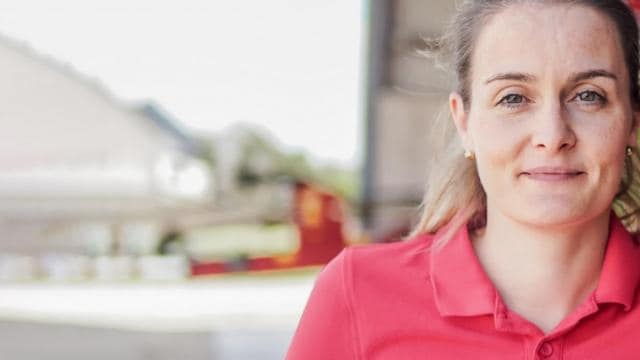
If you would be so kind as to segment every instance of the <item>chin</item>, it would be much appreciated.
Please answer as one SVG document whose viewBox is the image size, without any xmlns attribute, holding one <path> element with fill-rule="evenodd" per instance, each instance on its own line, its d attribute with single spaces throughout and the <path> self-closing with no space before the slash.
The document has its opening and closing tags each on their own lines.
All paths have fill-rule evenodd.
<svg viewBox="0 0 640 360">
<path fill-rule="evenodd" d="M 535 227 L 546 228 L 557 228 L 565 226 L 573 226 L 586 223 L 597 218 L 602 215 L 608 216 L 610 207 L 600 210 L 595 210 L 595 207 L 589 206 L 573 206 L 569 207 L 564 204 L 548 204 L 536 211 L 531 211 L 516 213 L 514 217 L 519 222 L 528 224 Z"/>
<path fill-rule="evenodd" d="M 512 208 L 510 212 L 512 218 L 519 222 L 542 228 L 553 227 L 573 226 L 586 223 L 602 216 L 608 216 L 611 208 L 611 204 L 603 202 L 603 205 L 585 201 L 578 201 L 574 199 L 568 199 L 556 198 L 538 202 L 536 201 L 528 202 L 517 208 Z M 522 209 L 528 209 L 523 213 Z"/>
</svg>

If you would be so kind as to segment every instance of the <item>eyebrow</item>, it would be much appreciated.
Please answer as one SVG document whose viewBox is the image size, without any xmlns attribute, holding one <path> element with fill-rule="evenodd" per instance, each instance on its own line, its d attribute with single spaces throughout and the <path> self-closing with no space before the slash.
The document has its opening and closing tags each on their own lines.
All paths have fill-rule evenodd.
<svg viewBox="0 0 640 360">
<path fill-rule="evenodd" d="M 574 82 L 573 83 L 585 80 L 594 78 L 601 77 L 609 78 L 617 82 L 617 76 L 609 71 L 602 69 L 596 69 L 581 72 L 573 73 L 569 78 L 570 82 Z M 536 80 L 536 77 L 530 74 L 517 72 L 511 72 L 507 73 L 500 73 L 492 76 L 485 81 L 485 85 L 495 81 L 504 80 L 510 80 L 524 82 L 532 82 Z"/>
<path fill-rule="evenodd" d="M 569 78 L 571 82 L 577 82 L 594 78 L 598 77 L 602 77 L 609 78 L 617 82 L 617 76 L 609 71 L 601 69 L 597 69 L 595 70 L 591 70 L 572 74 Z"/>
<path fill-rule="evenodd" d="M 511 72 L 507 73 L 500 73 L 492 76 L 485 81 L 485 85 L 495 81 L 504 80 L 512 80 L 524 82 L 532 82 L 535 80 L 535 76 L 529 74 L 517 72 Z"/>
<path fill-rule="evenodd" d="M 521 73 L 515 72 L 510 73 L 502 73 L 494 75 L 485 81 L 485 85 L 490 83 L 490 82 L 502 80 L 512 80 L 526 82 L 532 82 L 536 77 L 530 74 Z"/>
</svg>

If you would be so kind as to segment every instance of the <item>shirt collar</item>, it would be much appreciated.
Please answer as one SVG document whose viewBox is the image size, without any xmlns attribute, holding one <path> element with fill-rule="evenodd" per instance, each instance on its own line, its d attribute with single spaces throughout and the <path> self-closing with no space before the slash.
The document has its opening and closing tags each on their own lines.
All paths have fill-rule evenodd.
<svg viewBox="0 0 640 360">
<path fill-rule="evenodd" d="M 434 293 L 435 301 L 439 312 L 444 316 L 475 316 L 496 313 L 501 303 L 496 289 L 486 274 L 479 261 L 472 246 L 466 225 L 461 227 L 443 247 L 434 247 L 431 252 L 430 271 L 430 278 Z M 624 305 L 625 310 L 629 310 L 634 301 L 636 286 L 640 277 L 640 248 L 635 242 L 616 216 L 612 212 L 609 236 L 598 286 L 595 292 L 594 296 L 597 303 L 616 303 Z"/>
<path fill-rule="evenodd" d="M 615 303 L 622 304 L 627 311 L 630 309 L 634 301 L 637 284 L 640 277 L 640 248 L 629 233 L 626 230 L 618 218 L 612 213 L 610 224 L 610 232 L 600 277 L 598 285 L 594 295 L 596 302 L 600 304 L 605 303 Z"/>
<path fill-rule="evenodd" d="M 470 316 L 486 314 L 493 314 L 495 306 L 497 291 L 484 271 L 472 247 L 466 225 L 461 227 L 443 247 L 433 247 L 431 253 L 431 263 L 430 276 L 435 298 L 436 305 L 442 316 Z"/>
</svg>

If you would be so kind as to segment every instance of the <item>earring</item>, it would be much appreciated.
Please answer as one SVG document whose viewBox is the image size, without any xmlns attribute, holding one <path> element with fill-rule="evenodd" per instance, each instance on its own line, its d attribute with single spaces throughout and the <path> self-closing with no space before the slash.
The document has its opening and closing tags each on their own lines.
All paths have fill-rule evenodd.
<svg viewBox="0 0 640 360">
<path fill-rule="evenodd" d="M 468 150 L 465 150 L 464 153 L 464 157 L 469 160 L 475 160 L 475 155 L 472 151 Z"/>
<path fill-rule="evenodd" d="M 626 149 L 626 155 L 630 157 L 631 156 L 633 155 L 633 148 L 629 146 L 627 146 Z"/>
</svg>

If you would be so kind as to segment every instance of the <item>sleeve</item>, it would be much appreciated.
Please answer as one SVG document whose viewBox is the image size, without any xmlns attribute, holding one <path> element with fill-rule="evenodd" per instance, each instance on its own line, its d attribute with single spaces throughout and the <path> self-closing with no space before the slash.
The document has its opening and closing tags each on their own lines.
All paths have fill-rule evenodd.
<svg viewBox="0 0 640 360">
<path fill-rule="evenodd" d="M 351 293 L 348 269 L 349 249 L 345 249 L 322 270 L 317 279 L 291 343 L 285 360 L 324 360 L 359 359 L 358 352 L 358 341 L 350 294 Z"/>
</svg>

